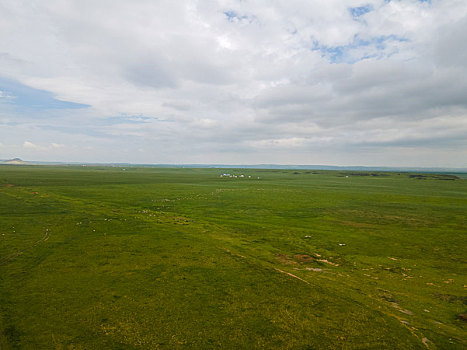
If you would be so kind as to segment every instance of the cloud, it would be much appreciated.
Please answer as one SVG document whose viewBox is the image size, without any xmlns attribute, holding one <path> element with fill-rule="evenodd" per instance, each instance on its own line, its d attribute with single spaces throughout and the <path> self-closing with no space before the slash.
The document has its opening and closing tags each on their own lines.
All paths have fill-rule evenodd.
<svg viewBox="0 0 467 350">
<path fill-rule="evenodd" d="M 125 76 L 129 81 L 136 85 L 139 85 L 145 87 L 150 87 L 158 89 L 161 88 L 175 88 L 177 84 L 175 77 L 168 72 L 168 64 L 158 63 L 158 58 L 152 57 L 146 61 L 139 61 L 133 62 L 124 68 Z"/>
<path fill-rule="evenodd" d="M 356 162 L 360 164 L 400 165 L 459 165 L 465 158 L 463 135 L 467 116 L 467 50 L 463 42 L 467 34 L 467 3 L 462 1 L 375 0 L 283 1 L 254 1 L 219 0 L 175 2 L 166 0 L 156 2 L 141 0 L 129 2 L 52 1 L 30 6 L 7 1 L 1 4 L 0 59 L 0 137 L 6 146 L 2 152 L 29 152 L 30 159 L 47 154 L 57 160 L 160 162 L 260 163 L 269 162 L 314 163 Z M 19 147 L 23 140 L 32 140 L 37 147 Z M 411 147 L 413 156 L 401 155 L 401 147 Z"/>
<path fill-rule="evenodd" d="M 39 149 L 39 147 L 31 142 L 27 141 L 26 140 L 23 144 L 23 147 L 27 149 L 31 149 L 35 150 Z"/>
<path fill-rule="evenodd" d="M 41 145 L 35 144 L 29 141 L 25 141 L 22 146 L 23 148 L 28 150 L 39 151 L 56 150 L 64 148 L 64 144 L 60 144 L 56 143 L 53 142 L 46 145 Z"/>
</svg>

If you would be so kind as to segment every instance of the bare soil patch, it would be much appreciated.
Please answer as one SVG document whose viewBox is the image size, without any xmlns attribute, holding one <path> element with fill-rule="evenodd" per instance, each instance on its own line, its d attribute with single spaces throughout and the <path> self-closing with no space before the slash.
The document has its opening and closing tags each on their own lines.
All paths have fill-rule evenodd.
<svg viewBox="0 0 467 350">
<path fill-rule="evenodd" d="M 293 257 L 296 261 L 300 262 L 305 263 L 313 262 L 314 261 L 314 257 L 310 256 L 311 255 L 301 254 L 297 254 Z"/>
</svg>

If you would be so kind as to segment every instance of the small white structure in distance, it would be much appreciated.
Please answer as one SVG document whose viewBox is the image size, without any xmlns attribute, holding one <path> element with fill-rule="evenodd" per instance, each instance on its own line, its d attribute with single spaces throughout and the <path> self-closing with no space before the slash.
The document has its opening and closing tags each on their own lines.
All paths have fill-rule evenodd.
<svg viewBox="0 0 467 350">
<path fill-rule="evenodd" d="M 219 177 L 223 177 L 238 178 L 246 178 L 246 175 L 243 174 L 239 175 L 235 175 L 227 173 L 223 173 L 219 175 L 221 176 Z M 247 177 L 251 179 L 252 177 L 251 175 L 247 175 L 249 176 Z M 258 179 L 260 178 L 259 176 Z"/>
</svg>

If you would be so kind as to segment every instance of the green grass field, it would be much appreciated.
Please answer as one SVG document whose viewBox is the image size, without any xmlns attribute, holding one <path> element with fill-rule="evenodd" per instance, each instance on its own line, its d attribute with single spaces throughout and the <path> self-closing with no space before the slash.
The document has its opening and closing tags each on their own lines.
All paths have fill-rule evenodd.
<svg viewBox="0 0 467 350">
<path fill-rule="evenodd" d="M 193 348 L 254 349 L 467 349 L 467 322 L 456 318 L 467 311 L 467 180 L 426 174 L 421 177 L 405 173 L 369 173 L 320 171 L 181 169 L 39 166 L 0 166 L 0 349 L 124 349 Z M 220 178 L 222 172 L 245 174 L 244 178 Z"/>
</svg>

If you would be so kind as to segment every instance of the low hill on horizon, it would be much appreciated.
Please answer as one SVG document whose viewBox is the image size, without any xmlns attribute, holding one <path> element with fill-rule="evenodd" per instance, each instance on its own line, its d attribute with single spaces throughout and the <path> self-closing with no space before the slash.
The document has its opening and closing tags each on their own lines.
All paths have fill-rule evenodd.
<svg viewBox="0 0 467 350">
<path fill-rule="evenodd" d="M 30 163 L 22 160 L 23 159 L 18 158 L 14 158 L 12 159 L 4 160 L 0 160 L 0 164 L 6 164 L 23 165 L 28 164 Z"/>
</svg>

